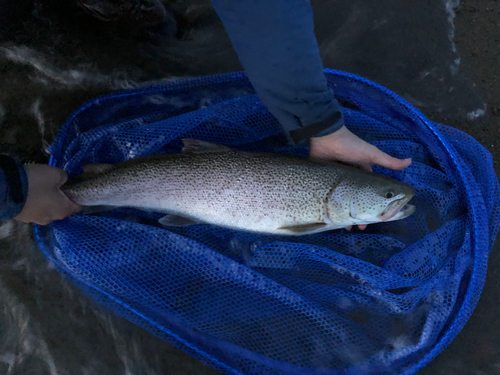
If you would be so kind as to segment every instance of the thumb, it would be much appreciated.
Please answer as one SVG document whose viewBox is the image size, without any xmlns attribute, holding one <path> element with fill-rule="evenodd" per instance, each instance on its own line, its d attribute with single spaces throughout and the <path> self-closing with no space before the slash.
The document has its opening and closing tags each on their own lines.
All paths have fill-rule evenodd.
<svg viewBox="0 0 500 375">
<path fill-rule="evenodd" d="M 411 164 L 412 160 L 411 158 L 405 159 L 399 159 L 391 156 L 379 150 L 376 155 L 373 159 L 373 163 L 389 169 L 396 170 L 401 170 L 407 168 Z"/>
<path fill-rule="evenodd" d="M 60 187 L 66 183 L 68 179 L 68 175 L 67 174 L 64 170 L 60 169 L 58 171 L 57 169 L 58 177 L 58 181 L 57 186 Z"/>
</svg>

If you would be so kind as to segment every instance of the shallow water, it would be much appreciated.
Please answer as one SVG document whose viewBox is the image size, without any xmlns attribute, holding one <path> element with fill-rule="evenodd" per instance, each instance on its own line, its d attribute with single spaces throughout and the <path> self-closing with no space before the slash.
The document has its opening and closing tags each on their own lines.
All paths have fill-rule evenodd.
<svg viewBox="0 0 500 375">
<path fill-rule="evenodd" d="M 52 0 L 19 7 L 16 16 L 20 22 L 4 22 L 0 35 L 0 80 L 3 88 L 0 92 L 0 151 L 13 153 L 27 160 L 46 161 L 44 150 L 68 115 L 86 100 L 111 90 L 144 85 L 161 80 L 239 70 L 240 65 L 221 26 L 207 1 L 177 1 L 173 10 L 182 20 L 179 34 L 172 37 L 169 25 L 157 30 L 131 29 L 119 24 L 102 22 L 69 2 Z M 207 374 L 216 372 L 141 329 L 99 307 L 52 269 L 34 243 L 29 226 L 7 221 L 0 228 L 0 294 L 3 302 L 0 314 L 0 372 L 8 374 Z M 459 1 L 408 1 L 385 0 L 375 3 L 364 0 L 346 1 L 314 1 L 319 46 L 326 66 L 365 76 L 395 91 L 428 114 L 438 113 L 449 119 L 473 119 L 484 114 L 484 102 L 476 93 L 474 84 L 460 74 L 460 59 L 453 42 L 454 7 Z"/>
</svg>

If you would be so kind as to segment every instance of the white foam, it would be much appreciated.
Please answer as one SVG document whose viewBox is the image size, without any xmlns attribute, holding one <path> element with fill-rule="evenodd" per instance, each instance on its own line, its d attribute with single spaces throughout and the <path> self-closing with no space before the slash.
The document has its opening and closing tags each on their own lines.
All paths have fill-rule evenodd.
<svg viewBox="0 0 500 375">
<path fill-rule="evenodd" d="M 50 63 L 48 58 L 42 53 L 26 46 L 6 46 L 0 47 L 0 51 L 9 61 L 32 67 L 38 75 L 33 78 L 44 85 L 58 85 L 70 88 L 78 86 L 98 85 L 109 87 L 113 89 L 122 89 L 139 86 L 136 82 L 131 79 L 122 71 L 117 71 L 109 75 L 103 74 L 92 64 L 81 64 L 77 65 L 78 69 L 61 69 Z"/>
<path fill-rule="evenodd" d="M 454 37 L 455 27 L 454 23 L 455 13 L 455 8 L 460 4 L 460 0 L 445 0 L 445 8 L 448 14 L 448 22 L 450 26 L 448 37 L 451 44 L 452 52 L 456 54 L 457 52 L 456 45 L 454 41 Z M 457 57 L 450 66 L 450 71 L 454 76 L 458 72 L 460 63 L 460 59 L 461 58 Z"/>
<path fill-rule="evenodd" d="M 484 115 L 485 114 L 485 110 L 484 108 L 480 108 L 478 109 L 477 109 L 468 113 L 467 112 L 467 116 L 468 120 L 474 120 Z"/>
<path fill-rule="evenodd" d="M 4 239 L 9 237 L 13 234 L 14 230 L 14 221 L 12 220 L 8 221 L 6 221 L 1 224 L 0 227 L 0 239 Z"/>
</svg>

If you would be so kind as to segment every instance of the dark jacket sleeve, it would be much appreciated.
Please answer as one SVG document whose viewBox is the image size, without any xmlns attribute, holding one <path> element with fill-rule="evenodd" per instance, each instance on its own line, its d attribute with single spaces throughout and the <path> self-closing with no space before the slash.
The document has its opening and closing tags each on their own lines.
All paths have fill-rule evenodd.
<svg viewBox="0 0 500 375">
<path fill-rule="evenodd" d="M 312 135 L 319 136 L 330 134 L 343 126 L 343 117 L 339 104 L 335 98 L 332 90 L 328 87 L 315 35 L 312 8 L 309 0 L 212 0 L 213 5 L 223 23 L 247 75 L 261 100 L 282 125 L 287 133 L 300 136 L 290 138 L 291 143 L 299 143 Z"/>
<path fill-rule="evenodd" d="M 0 154 L 0 220 L 8 220 L 13 218 L 20 213 L 26 201 L 28 190 L 28 182 L 26 173 L 23 165 L 17 160 L 9 156 Z"/>
</svg>

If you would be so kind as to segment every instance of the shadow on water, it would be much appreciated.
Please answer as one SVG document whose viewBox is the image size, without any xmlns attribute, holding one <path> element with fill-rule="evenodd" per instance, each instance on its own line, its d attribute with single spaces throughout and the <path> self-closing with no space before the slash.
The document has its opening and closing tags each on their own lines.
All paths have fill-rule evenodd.
<svg viewBox="0 0 500 375">
<path fill-rule="evenodd" d="M 0 151 L 14 154 L 26 160 L 42 162 L 48 160 L 43 150 L 52 141 L 60 126 L 70 113 L 86 100 L 112 90 L 143 85 L 179 77 L 203 75 L 240 70 L 240 65 L 220 22 L 207 1 L 169 1 L 164 23 L 151 22 L 146 26 L 135 21 L 133 17 L 103 21 L 74 1 L 51 0 L 43 1 L 1 1 L 0 54 Z M 0 291 L 2 298 L 0 317 L 0 372 L 8 374 L 210 374 L 215 372 L 134 325 L 98 307 L 48 265 L 34 243 L 28 226 L 8 222 L 0 226 Z M 459 1 L 405 1 L 388 0 L 373 2 L 364 0 L 340 1 L 315 0 L 316 34 L 325 66 L 365 76 L 398 93 L 428 114 L 438 113 L 447 118 L 472 119 L 483 114 L 485 104 L 477 95 L 473 84 L 460 74 L 460 59 L 453 42 L 453 8 Z"/>
</svg>

